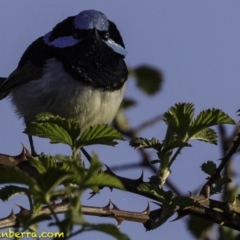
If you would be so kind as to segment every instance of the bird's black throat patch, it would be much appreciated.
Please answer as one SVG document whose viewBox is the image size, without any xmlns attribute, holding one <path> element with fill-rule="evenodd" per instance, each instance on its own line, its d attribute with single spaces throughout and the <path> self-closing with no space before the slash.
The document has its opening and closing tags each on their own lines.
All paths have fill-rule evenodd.
<svg viewBox="0 0 240 240">
<path fill-rule="evenodd" d="M 99 37 L 95 36 L 89 36 L 89 37 L 82 39 L 79 43 L 72 47 L 67 48 L 58 50 L 57 58 L 62 62 L 64 67 L 67 72 L 73 76 L 76 80 L 84 82 L 96 88 L 101 88 L 104 90 L 116 90 L 121 88 L 127 79 L 128 71 L 122 55 L 115 52 Z"/>
</svg>

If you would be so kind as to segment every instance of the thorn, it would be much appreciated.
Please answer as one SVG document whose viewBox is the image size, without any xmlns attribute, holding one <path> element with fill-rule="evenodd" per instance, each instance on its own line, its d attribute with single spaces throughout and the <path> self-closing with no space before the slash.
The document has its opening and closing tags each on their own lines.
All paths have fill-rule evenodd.
<svg viewBox="0 0 240 240">
<path fill-rule="evenodd" d="M 106 170 L 102 172 L 107 173 L 111 175 L 115 176 L 117 175 L 113 172 L 112 171 L 108 166 L 109 165 L 104 164 L 106 168 Z"/>
<path fill-rule="evenodd" d="M 144 214 L 148 215 L 150 212 L 150 205 L 148 201 L 147 208 L 141 213 Z"/>
<path fill-rule="evenodd" d="M 93 197 L 98 193 L 96 192 L 90 192 L 90 196 L 87 200 L 91 199 Z"/>
<path fill-rule="evenodd" d="M 142 172 L 139 178 L 135 180 L 135 181 L 139 183 L 143 183 L 143 178 L 144 174 L 142 169 Z"/>
<path fill-rule="evenodd" d="M 17 219 L 16 218 L 16 217 L 13 211 L 13 209 L 12 209 L 10 214 L 5 218 L 11 220 Z"/>
<path fill-rule="evenodd" d="M 117 228 L 119 228 L 124 219 L 122 218 L 115 218 L 117 222 Z"/>
<path fill-rule="evenodd" d="M 51 206 L 54 210 L 57 206 L 57 205 L 54 200 L 51 205 Z M 64 201 L 63 199 L 62 203 Z M 67 198 L 67 200 L 68 200 L 68 199 Z M 66 200 L 65 201 L 66 203 Z"/>
<path fill-rule="evenodd" d="M 25 151 L 26 156 L 27 158 L 32 157 L 32 155 L 25 145 L 23 144 L 22 143 L 23 148 Z"/>
<path fill-rule="evenodd" d="M 155 164 L 160 163 L 160 160 L 154 160 L 150 161 L 150 164 Z"/>
<path fill-rule="evenodd" d="M 110 210 L 111 200 L 109 200 L 108 204 L 105 206 L 101 208 L 104 210 Z"/>
<path fill-rule="evenodd" d="M 151 201 L 153 203 L 159 206 L 160 207 L 162 207 L 162 204 L 160 203 L 155 202 Z"/>
<path fill-rule="evenodd" d="M 20 213 L 19 211 L 20 214 L 28 213 L 31 211 L 18 204 L 16 204 L 20 209 Z"/>
<path fill-rule="evenodd" d="M 192 198 L 193 196 L 192 192 L 191 191 L 187 191 L 189 192 L 189 197 Z"/>
<path fill-rule="evenodd" d="M 20 161 L 26 161 L 28 159 L 29 155 L 28 156 L 29 152 L 26 147 L 22 144 L 23 148 L 22 146 L 22 150 L 20 154 L 13 157 L 16 158 L 20 159 Z"/>
<path fill-rule="evenodd" d="M 120 210 L 112 201 L 111 199 L 110 202 L 111 203 L 113 207 L 112 206 L 112 210 Z"/>
</svg>

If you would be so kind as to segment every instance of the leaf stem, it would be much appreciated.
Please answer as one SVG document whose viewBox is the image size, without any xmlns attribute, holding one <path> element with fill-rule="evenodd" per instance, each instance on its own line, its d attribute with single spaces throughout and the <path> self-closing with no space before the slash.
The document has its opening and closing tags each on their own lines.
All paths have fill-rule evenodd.
<svg viewBox="0 0 240 240">
<path fill-rule="evenodd" d="M 74 146 L 72 146 L 72 160 L 75 161 L 77 160 L 77 148 Z"/>
<path fill-rule="evenodd" d="M 179 147 L 171 159 L 168 165 L 168 167 L 169 169 L 177 157 L 180 153 L 183 148 L 184 147 Z"/>
</svg>

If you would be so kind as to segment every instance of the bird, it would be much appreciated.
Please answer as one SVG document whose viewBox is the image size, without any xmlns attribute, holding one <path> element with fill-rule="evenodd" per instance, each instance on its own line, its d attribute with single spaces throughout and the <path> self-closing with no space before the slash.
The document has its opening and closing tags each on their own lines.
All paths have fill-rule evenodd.
<svg viewBox="0 0 240 240">
<path fill-rule="evenodd" d="M 68 119 L 73 119 L 77 121 L 82 131 L 91 126 L 96 124 L 109 123 L 113 120 L 122 101 L 127 84 L 128 74 L 128 70 L 125 61 L 125 57 L 127 53 L 122 37 L 115 23 L 109 20 L 105 14 L 99 11 L 90 9 L 82 11 L 77 15 L 68 17 L 53 27 L 51 31 L 40 37 L 30 44 L 21 57 L 16 69 L 6 78 L 0 78 L 0 100 L 8 98 L 13 107 L 16 114 L 19 118 L 23 118 L 24 123 L 27 127 L 41 113 L 47 112 L 60 117 Z M 28 136 L 32 155 L 36 155 L 33 140 L 31 135 Z"/>
</svg>

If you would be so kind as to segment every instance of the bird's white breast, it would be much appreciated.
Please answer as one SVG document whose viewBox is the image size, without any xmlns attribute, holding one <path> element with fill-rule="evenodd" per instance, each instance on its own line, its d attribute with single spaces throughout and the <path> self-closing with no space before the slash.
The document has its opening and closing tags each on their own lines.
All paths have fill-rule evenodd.
<svg viewBox="0 0 240 240">
<path fill-rule="evenodd" d="M 26 122 L 32 121 L 36 115 L 43 112 L 47 112 L 67 118 L 73 118 L 79 121 L 80 127 L 84 129 L 89 126 L 100 123 L 110 123 L 115 116 L 123 97 L 126 85 L 126 82 L 121 90 L 109 91 L 94 88 L 82 82 L 74 80 L 63 68 L 62 63 L 55 59 L 49 59 L 44 69 L 42 78 L 38 80 L 34 80 L 20 86 L 12 91 L 11 98 L 12 103 L 15 108 L 18 115 L 24 118 Z"/>
</svg>

